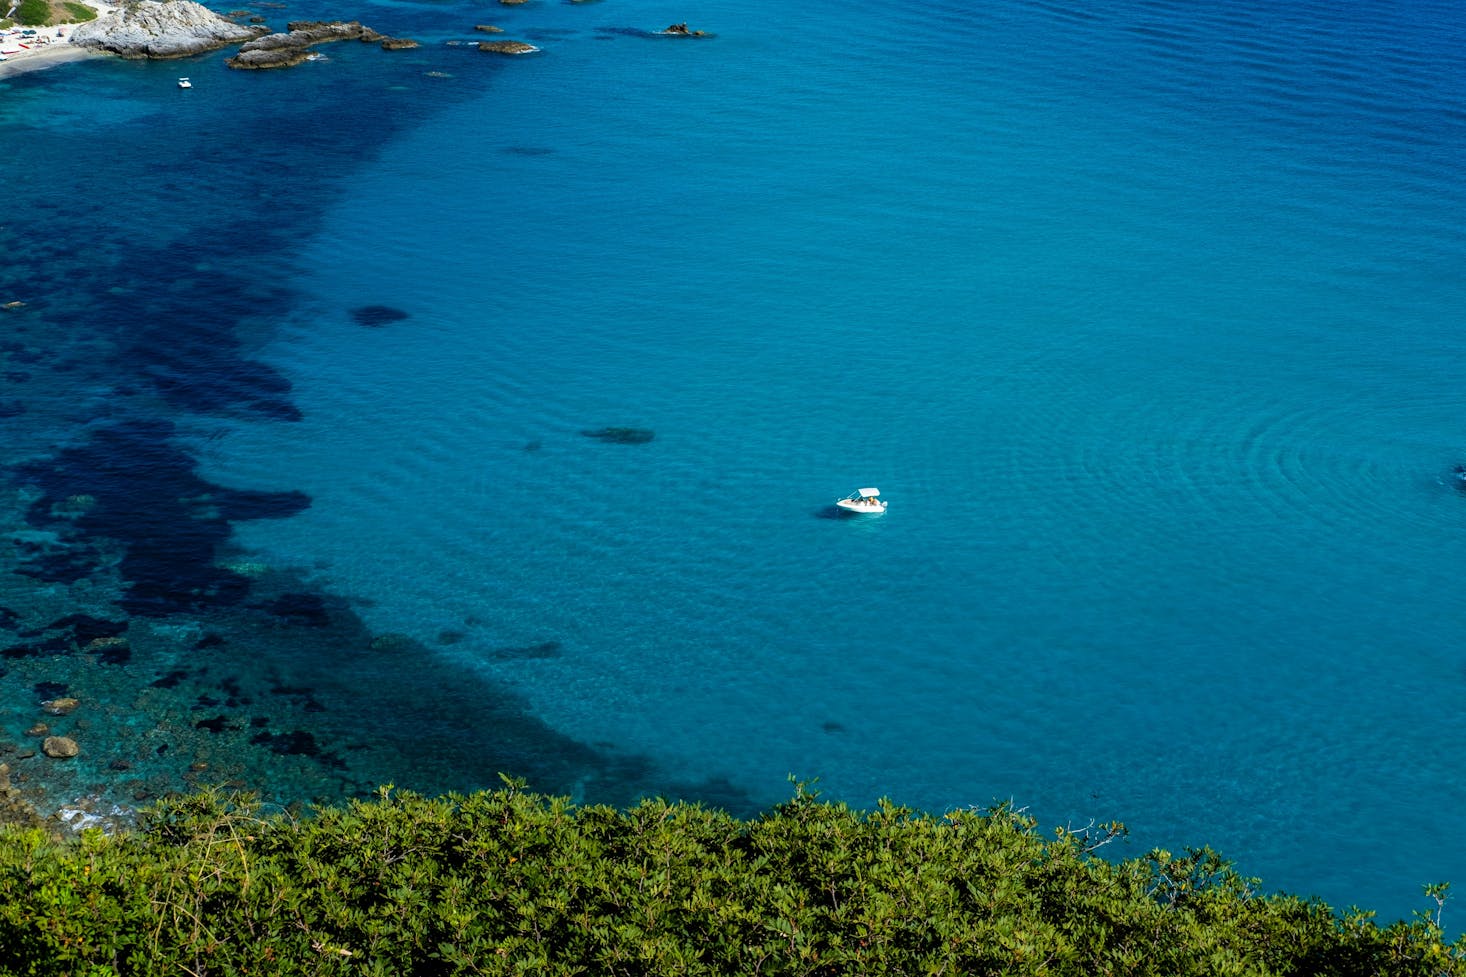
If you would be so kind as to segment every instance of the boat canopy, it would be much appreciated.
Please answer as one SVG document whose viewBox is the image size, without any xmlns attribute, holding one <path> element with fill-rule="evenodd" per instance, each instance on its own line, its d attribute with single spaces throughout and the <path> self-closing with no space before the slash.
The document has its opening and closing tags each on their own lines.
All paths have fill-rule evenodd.
<svg viewBox="0 0 1466 977">
<path fill-rule="evenodd" d="M 878 489 L 874 488 L 858 488 L 858 493 L 861 498 L 872 498 L 876 497 L 880 494 Z"/>
</svg>

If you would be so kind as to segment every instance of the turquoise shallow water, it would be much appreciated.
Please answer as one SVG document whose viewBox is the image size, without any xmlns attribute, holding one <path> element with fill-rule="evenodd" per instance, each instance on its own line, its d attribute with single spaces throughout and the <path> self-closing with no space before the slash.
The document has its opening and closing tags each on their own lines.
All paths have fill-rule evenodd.
<svg viewBox="0 0 1466 977">
<path fill-rule="evenodd" d="M 984 10 L 830 6 L 788 15 L 736 1 L 697 12 L 701 41 L 646 35 L 692 13 L 652 2 L 495 10 L 499 23 L 543 52 L 500 61 L 455 45 L 484 11 L 398 2 L 347 13 L 426 45 L 394 56 L 356 45 L 290 73 L 245 76 L 199 60 L 192 92 L 170 90 L 174 66 L 86 64 L 13 81 L 0 95 L 22 155 L 62 197 L 106 175 L 136 193 L 46 205 L 47 240 L 14 220 L 0 230 L 38 255 L 5 369 L 31 377 L 7 382 L 17 533 L 39 532 L 36 493 L 101 499 L 78 520 L 102 568 L 71 582 L 6 575 L 17 645 L 34 648 L 68 605 L 111 620 L 108 585 L 123 589 L 135 659 L 70 679 L 132 707 L 118 736 L 182 743 L 220 769 L 223 738 L 259 718 L 312 732 L 325 760 L 271 738 L 236 774 L 285 798 L 359 789 L 374 777 L 434 790 L 489 785 L 500 768 L 590 800 L 666 790 L 750 810 L 786 797 L 791 772 L 856 805 L 884 796 L 931 810 L 1011 798 L 1049 824 L 1120 817 L 1135 832 L 1127 851 L 1211 843 L 1269 885 L 1407 915 L 1425 882 L 1466 877 L 1460 846 L 1465 602 L 1454 573 L 1466 502 L 1449 474 L 1466 453 L 1462 397 L 1462 18 L 1450 5 L 1260 6 L 998 4 Z M 123 465 L 154 442 L 182 451 L 199 479 L 112 505 L 173 457 Z M 94 454 L 55 455 L 140 419 L 176 424 L 108 443 L 124 477 L 94 485 Z M 11 655 L 12 738 L 29 723 L 45 655 Z M 872 483 L 891 501 L 880 519 L 830 519 L 829 500 Z M 208 565 L 212 554 L 250 581 L 162 582 L 158 565 Z M 581 434 L 610 425 L 654 429 L 649 444 L 608 444 Z M 113 545 L 128 506 L 159 524 Z M 368 328 L 349 311 L 375 304 L 407 316 Z M 309 496 L 235 499 L 208 486 Z"/>
</svg>

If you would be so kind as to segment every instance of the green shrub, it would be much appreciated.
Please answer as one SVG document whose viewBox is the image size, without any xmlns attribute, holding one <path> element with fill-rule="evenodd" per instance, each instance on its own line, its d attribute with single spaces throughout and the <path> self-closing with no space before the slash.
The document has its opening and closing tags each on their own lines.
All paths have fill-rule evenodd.
<svg viewBox="0 0 1466 977">
<path fill-rule="evenodd" d="M 21 0 L 15 14 L 16 19 L 22 24 L 34 26 L 42 26 L 50 23 L 51 9 L 48 0 Z"/>
<path fill-rule="evenodd" d="M 1321 902 L 1264 894 L 1208 849 L 1110 863 L 1093 853 L 1106 837 L 1062 831 L 1047 840 L 1030 819 L 1006 807 L 930 817 L 885 803 L 869 813 L 822 802 L 803 791 L 762 817 L 746 822 L 700 807 L 651 800 L 624 811 L 530 794 L 513 785 L 497 792 L 431 799 L 383 790 L 376 800 L 321 810 L 308 820 L 264 812 L 247 796 L 209 793 L 172 800 L 153 810 L 135 835 L 57 840 L 37 830 L 0 831 L 0 973 L 33 975 L 267 974 L 908 975 L 1302 975 L 1445 977 L 1465 974 L 1466 945 L 1446 946 L 1436 914 L 1380 928 L 1364 914 L 1337 915 Z"/>
<path fill-rule="evenodd" d="M 83 3 L 67 0 L 62 4 L 68 15 L 68 22 L 83 22 L 93 20 L 98 16 L 95 8 Z"/>
</svg>

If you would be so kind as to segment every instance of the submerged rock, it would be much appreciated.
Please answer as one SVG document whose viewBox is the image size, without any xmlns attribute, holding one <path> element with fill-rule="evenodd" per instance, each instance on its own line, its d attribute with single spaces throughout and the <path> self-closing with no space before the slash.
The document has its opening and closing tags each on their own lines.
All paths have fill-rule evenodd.
<svg viewBox="0 0 1466 977">
<path fill-rule="evenodd" d="M 109 53 L 132 59 L 170 59 L 187 57 L 218 49 L 256 37 L 265 32 L 265 28 L 239 25 L 192 0 L 134 0 L 121 6 L 110 14 L 74 27 L 70 43 L 87 49 Z"/>
</svg>

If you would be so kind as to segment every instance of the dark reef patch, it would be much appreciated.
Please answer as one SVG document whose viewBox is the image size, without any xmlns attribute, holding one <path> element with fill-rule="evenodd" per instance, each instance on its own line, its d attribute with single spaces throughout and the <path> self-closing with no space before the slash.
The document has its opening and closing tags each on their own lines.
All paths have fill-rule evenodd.
<svg viewBox="0 0 1466 977">
<path fill-rule="evenodd" d="M 163 689 L 172 689 L 177 687 L 182 681 L 188 677 L 189 671 L 182 669 L 174 669 L 150 683 L 152 687 Z"/>
<path fill-rule="evenodd" d="M 198 253 L 191 242 L 181 238 L 164 247 L 127 252 L 109 276 L 115 281 L 168 282 L 167 288 L 118 290 L 97 285 L 85 305 L 87 321 L 105 323 L 118 334 L 119 351 L 107 374 L 125 383 L 141 378 L 149 381 L 169 406 L 186 411 L 292 420 L 300 419 L 299 409 L 289 402 L 290 382 L 273 367 L 248 357 L 236 330 L 243 324 L 287 312 L 292 296 L 284 290 L 263 288 L 249 274 L 203 275 L 197 269 Z M 273 214 L 230 242 L 236 260 L 244 258 L 265 240 L 270 242 L 286 223 Z M 203 253 L 214 250 L 205 243 Z"/>
<path fill-rule="evenodd" d="M 292 490 L 279 492 L 250 490 L 216 489 L 213 501 L 221 517 L 228 521 L 289 518 L 307 509 L 311 506 L 311 498 L 303 492 Z"/>
<path fill-rule="evenodd" d="M 35 365 L 41 363 L 46 358 L 40 351 L 28 348 L 17 342 L 0 343 L 0 352 L 5 352 L 11 362 L 27 365 Z"/>
<path fill-rule="evenodd" d="M 655 437 L 655 432 L 649 429 L 629 427 L 605 427 L 597 429 L 587 429 L 580 432 L 583 436 L 611 443 L 626 444 L 642 444 L 651 442 Z"/>
<path fill-rule="evenodd" d="M 21 557 L 13 572 L 47 583 L 71 584 L 91 576 L 102 567 L 101 553 L 96 548 L 82 543 L 64 544 L 40 544 L 23 542 L 16 545 Z"/>
<path fill-rule="evenodd" d="M 171 405 L 201 413 L 224 414 L 239 412 L 290 422 L 301 420 L 303 416 L 299 409 L 285 398 L 259 386 L 255 377 L 222 375 L 207 362 L 196 362 L 177 368 L 155 363 L 146 373 L 158 391 Z"/>
<path fill-rule="evenodd" d="M 330 625 L 330 615 L 327 609 L 325 600 L 317 594 L 303 593 L 286 593 L 268 602 L 254 606 L 271 614 L 289 624 L 320 628 Z"/>
<path fill-rule="evenodd" d="M 627 27 L 602 26 L 593 29 L 599 40 L 607 40 L 619 37 L 655 38 L 658 36 L 656 32 L 644 29 Z"/>
<path fill-rule="evenodd" d="M 368 305 L 352 309 L 351 316 L 357 324 L 368 327 L 379 327 L 409 318 L 408 313 L 400 309 L 384 305 Z"/>
<path fill-rule="evenodd" d="M 315 691 L 312 687 L 283 685 L 276 683 L 268 689 L 271 694 L 290 698 L 303 713 L 315 713 L 327 711 L 315 696 Z"/>
<path fill-rule="evenodd" d="M 37 701 L 44 701 L 59 698 L 65 696 L 69 690 L 69 686 L 65 683 L 49 681 L 43 681 L 34 684 L 33 691 Z"/>
<path fill-rule="evenodd" d="M 230 518 L 281 517 L 307 508 L 310 498 L 299 492 L 271 493 L 229 490 L 198 477 L 195 458 L 174 442 L 175 426 L 168 421 L 139 419 L 120 422 L 94 430 L 86 442 L 63 449 L 51 459 L 22 465 L 18 475 L 41 488 L 44 495 L 30 506 L 26 517 L 33 526 L 52 529 L 64 538 L 77 534 L 118 541 L 124 551 L 117 568 L 127 587 L 120 605 L 131 615 L 158 616 L 238 603 L 250 590 L 247 578 L 215 565 L 218 549 L 231 535 Z M 95 557 L 75 544 L 37 564 L 37 557 L 27 563 L 30 574 L 83 575 L 94 567 Z M 73 496 L 87 496 L 96 501 L 74 521 L 53 516 L 52 507 Z"/>
<path fill-rule="evenodd" d="M 74 643 L 70 635 L 58 635 L 39 641 L 34 641 L 10 646 L 0 650 L 0 657 L 15 659 L 51 655 L 63 655 L 74 651 Z"/>
<path fill-rule="evenodd" d="M 295 730 L 288 733 L 273 734 L 263 731 L 251 738 L 251 743 L 264 746 L 274 753 L 284 756 L 303 756 L 311 758 L 329 769 L 342 770 L 346 769 L 346 763 L 340 756 L 321 747 L 312 733 L 300 730 Z"/>
<path fill-rule="evenodd" d="M 562 646 L 557 639 L 524 646 L 510 646 L 495 648 L 490 653 L 491 657 L 500 660 L 526 660 L 558 658 L 561 654 Z"/>
<path fill-rule="evenodd" d="M 108 665 L 125 665 L 131 660 L 132 654 L 131 647 L 126 641 L 116 640 L 100 642 L 86 651 L 96 655 L 99 664 Z"/>
<path fill-rule="evenodd" d="M 235 730 L 242 727 L 231 724 L 226 715 L 221 714 L 209 719 L 199 720 L 194 723 L 194 728 L 208 731 L 214 734 L 219 734 L 229 730 Z"/>
<path fill-rule="evenodd" d="M 71 630 L 76 641 L 84 644 L 98 639 L 118 637 L 128 630 L 129 621 L 112 621 L 80 613 L 74 613 L 58 619 L 47 625 L 45 630 Z"/>
<path fill-rule="evenodd" d="M 251 704 L 252 699 L 244 693 L 239 677 L 231 676 L 221 681 L 218 686 L 228 697 L 225 702 L 226 707 L 235 708 Z"/>
</svg>

